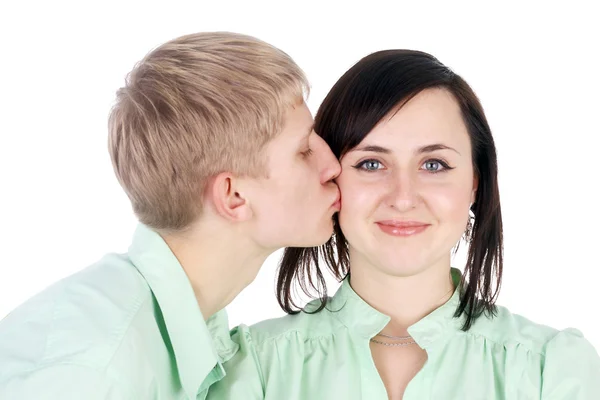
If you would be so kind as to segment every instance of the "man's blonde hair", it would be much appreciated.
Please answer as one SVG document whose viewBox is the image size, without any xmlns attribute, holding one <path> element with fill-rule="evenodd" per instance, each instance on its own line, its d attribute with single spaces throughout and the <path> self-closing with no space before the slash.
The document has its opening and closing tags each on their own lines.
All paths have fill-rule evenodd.
<svg viewBox="0 0 600 400">
<path fill-rule="evenodd" d="M 264 145 L 282 130 L 286 114 L 291 106 L 302 102 L 308 91 L 308 83 L 303 72 L 286 53 L 256 38 L 235 33 L 218 32 L 191 34 L 169 41 L 149 53 L 128 75 L 125 86 L 118 90 L 116 102 L 109 117 L 109 149 L 116 176 L 130 199 L 135 213 L 141 222 L 158 230 L 183 230 L 198 218 L 202 210 L 201 198 L 208 179 L 221 172 L 227 171 L 242 175 L 259 175 L 265 164 L 260 159 Z"/>
</svg>

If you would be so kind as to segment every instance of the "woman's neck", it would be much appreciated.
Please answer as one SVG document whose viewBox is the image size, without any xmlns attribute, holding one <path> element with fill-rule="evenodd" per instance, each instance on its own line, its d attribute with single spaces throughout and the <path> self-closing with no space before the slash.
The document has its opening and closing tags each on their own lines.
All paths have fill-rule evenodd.
<svg viewBox="0 0 600 400">
<path fill-rule="evenodd" d="M 375 267 L 359 256 L 350 253 L 350 262 L 351 268 L 350 285 L 357 294 L 370 305 L 382 313 L 391 317 L 390 322 L 381 333 L 397 336 L 406 336 L 408 328 L 448 301 L 454 290 L 454 284 L 451 276 L 450 257 L 441 260 L 437 263 L 415 274 L 403 276 L 392 276 Z"/>
</svg>

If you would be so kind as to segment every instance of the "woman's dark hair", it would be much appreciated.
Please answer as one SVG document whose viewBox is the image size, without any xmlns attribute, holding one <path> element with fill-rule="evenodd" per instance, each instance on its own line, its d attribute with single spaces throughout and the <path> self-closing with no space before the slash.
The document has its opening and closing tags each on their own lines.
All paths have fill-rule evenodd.
<svg viewBox="0 0 600 400">
<path fill-rule="evenodd" d="M 460 303 L 454 317 L 465 315 L 463 330 L 468 330 L 474 321 L 484 312 L 488 315 L 495 315 L 496 309 L 495 302 L 501 285 L 503 262 L 503 237 L 501 211 L 497 178 L 497 162 L 496 151 L 490 128 L 479 100 L 468 84 L 460 77 L 430 54 L 409 50 L 387 50 L 374 53 L 362 59 L 343 75 L 333 87 L 321 105 L 315 118 L 315 130 L 329 145 L 336 157 L 340 159 L 363 140 L 382 118 L 396 110 L 420 92 L 430 88 L 443 88 L 451 92 L 458 103 L 470 138 L 474 171 L 478 179 L 478 184 L 475 203 L 471 206 L 472 216 L 466 238 L 469 244 L 467 261 L 461 283 Z M 340 281 L 350 274 L 348 246 L 335 214 L 334 219 L 334 234 L 330 240 L 320 247 L 306 248 L 286 248 L 279 267 L 277 285 L 278 301 L 283 310 L 291 314 L 300 312 L 292 297 L 292 289 L 297 282 L 304 293 L 310 296 L 315 291 L 322 304 L 314 312 L 320 311 L 327 305 L 327 291 L 324 277 L 319 265 L 319 255 L 323 258 L 328 268 Z"/>
</svg>

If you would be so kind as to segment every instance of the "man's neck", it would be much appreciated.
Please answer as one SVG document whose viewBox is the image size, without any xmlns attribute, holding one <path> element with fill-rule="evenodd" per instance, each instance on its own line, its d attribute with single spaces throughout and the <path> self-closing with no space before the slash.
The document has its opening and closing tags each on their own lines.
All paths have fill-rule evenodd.
<svg viewBox="0 0 600 400">
<path fill-rule="evenodd" d="M 254 280 L 260 268 L 272 251 L 260 248 L 246 237 L 239 235 L 229 227 L 203 226 L 175 235 L 161 235 L 182 266 L 192 286 L 201 311 L 205 320 L 228 305 L 242 290 Z"/>
</svg>

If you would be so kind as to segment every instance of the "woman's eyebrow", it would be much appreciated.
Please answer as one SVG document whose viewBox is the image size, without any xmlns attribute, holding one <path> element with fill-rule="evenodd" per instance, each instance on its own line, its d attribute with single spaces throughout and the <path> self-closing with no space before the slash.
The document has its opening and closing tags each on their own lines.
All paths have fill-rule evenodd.
<svg viewBox="0 0 600 400">
<path fill-rule="evenodd" d="M 455 152 L 460 155 L 460 153 L 455 149 L 449 146 L 439 143 L 433 144 L 424 146 L 419 148 L 416 152 L 417 154 L 428 153 L 433 152 L 439 150 L 450 150 Z M 376 152 L 374 153 L 390 154 L 392 151 L 389 149 L 381 146 L 375 145 L 363 145 L 365 146 L 360 146 L 350 151 Z"/>
<path fill-rule="evenodd" d="M 455 149 L 449 146 L 440 143 L 436 143 L 438 144 L 435 144 L 424 146 L 418 149 L 417 152 L 419 154 L 433 152 L 439 150 L 450 150 L 455 152 L 460 155 L 460 153 Z"/>
<path fill-rule="evenodd" d="M 386 154 L 390 154 L 391 150 L 380 146 L 374 145 L 365 145 L 356 148 L 350 151 L 356 151 L 373 152 Z"/>
</svg>

